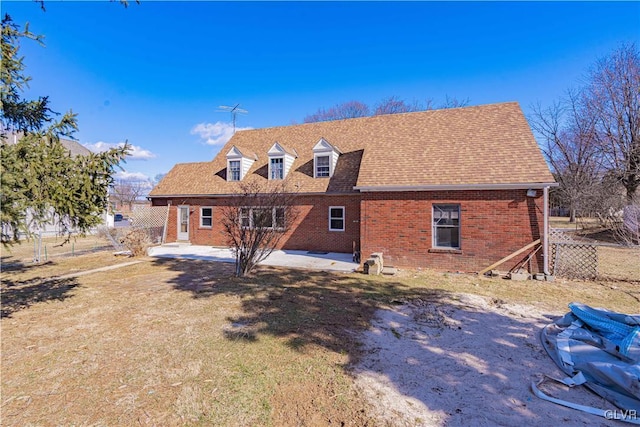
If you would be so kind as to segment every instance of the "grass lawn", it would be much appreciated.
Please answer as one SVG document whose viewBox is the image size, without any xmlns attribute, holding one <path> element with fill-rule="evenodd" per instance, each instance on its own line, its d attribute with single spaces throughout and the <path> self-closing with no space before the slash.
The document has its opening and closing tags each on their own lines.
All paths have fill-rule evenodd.
<svg viewBox="0 0 640 427">
<path fill-rule="evenodd" d="M 200 261 L 147 259 L 138 265 L 69 279 L 46 282 L 47 277 L 124 261 L 106 252 L 72 258 L 61 257 L 42 265 L 9 269 L 2 272 L 2 425 L 231 425 L 235 426 L 328 425 L 381 425 L 369 416 L 366 404 L 354 385 L 347 366 L 359 357 L 359 346 L 354 334 L 368 327 L 376 309 L 413 298 L 436 299 L 463 292 L 487 296 L 504 302 L 534 305 L 562 315 L 571 300 L 624 312 L 640 312 L 640 251 L 603 247 L 600 252 L 602 279 L 597 281 L 513 282 L 500 279 L 432 272 L 403 271 L 392 277 L 374 277 L 357 274 L 340 274 L 264 267 L 247 279 L 230 278 L 232 265 Z"/>
<path fill-rule="evenodd" d="M 101 250 L 108 250 L 112 248 L 105 238 L 100 237 L 96 235 L 89 235 L 84 237 L 72 237 L 70 241 L 64 244 L 64 237 L 43 237 L 42 241 L 41 252 L 42 261 L 47 261 L 65 256 L 73 256 L 80 255 Z M 3 265 L 12 264 L 28 264 L 32 262 L 36 253 L 37 244 L 37 240 L 32 239 L 22 241 L 21 243 L 9 248 L 5 248 L 0 245 L 0 251 L 1 261 Z"/>
</svg>

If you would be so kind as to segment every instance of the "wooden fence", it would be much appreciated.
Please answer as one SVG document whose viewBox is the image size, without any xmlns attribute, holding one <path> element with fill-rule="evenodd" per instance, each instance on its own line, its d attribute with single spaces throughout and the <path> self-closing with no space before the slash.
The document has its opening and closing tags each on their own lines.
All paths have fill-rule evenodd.
<svg viewBox="0 0 640 427">
<path fill-rule="evenodd" d="M 550 268 L 555 276 L 568 278 L 595 279 L 598 275 L 598 246 L 594 244 L 577 240 L 568 234 L 556 229 L 551 229 L 549 235 L 550 253 L 551 257 L 550 262 Z"/>
</svg>

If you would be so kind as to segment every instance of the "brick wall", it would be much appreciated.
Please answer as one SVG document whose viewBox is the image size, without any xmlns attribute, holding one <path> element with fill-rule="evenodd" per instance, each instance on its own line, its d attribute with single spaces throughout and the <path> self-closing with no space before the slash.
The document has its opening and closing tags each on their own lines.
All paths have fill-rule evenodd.
<svg viewBox="0 0 640 427">
<path fill-rule="evenodd" d="M 360 194 L 349 196 L 299 196 L 296 203 L 297 218 L 290 231 L 285 234 L 279 245 L 280 249 L 321 251 L 351 253 L 354 242 L 359 248 L 360 218 Z M 177 241 L 177 223 L 178 205 L 186 205 L 190 206 L 189 227 L 189 240 L 192 244 L 218 246 L 227 246 L 227 241 L 221 225 L 223 207 L 228 204 L 228 199 L 224 198 L 198 199 L 172 199 L 170 207 L 166 242 L 173 242 Z M 341 206 L 345 208 L 345 231 L 329 231 L 329 206 Z M 213 207 L 213 227 L 200 227 L 201 207 Z M 166 205 L 167 199 L 154 199 L 153 206 Z"/>
<path fill-rule="evenodd" d="M 538 196 L 534 198 L 526 197 L 526 190 L 499 191 L 400 192 L 363 193 L 361 205 L 362 220 L 361 225 L 362 257 L 367 257 L 374 252 L 383 252 L 385 264 L 403 267 L 424 267 L 450 271 L 477 271 L 488 266 L 540 237 L 543 223 L 543 207 L 542 190 L 538 190 Z M 433 203 L 460 204 L 460 250 L 434 250 L 432 240 L 432 207 Z M 528 256 L 529 252 L 516 257 L 499 267 L 505 271 Z M 532 260 L 532 271 L 542 271 L 542 256 L 540 250 Z"/>
<path fill-rule="evenodd" d="M 478 271 L 539 238 L 543 222 L 542 189 L 536 198 L 526 197 L 526 190 L 499 191 L 413 192 L 393 192 L 365 193 L 349 196 L 299 196 L 297 205 L 298 218 L 291 230 L 282 239 L 279 247 L 284 249 L 325 251 L 351 253 L 354 241 L 361 249 L 363 258 L 374 252 L 383 252 L 386 264 L 401 267 L 424 267 L 447 271 Z M 220 224 L 222 207 L 227 203 L 225 198 L 210 199 L 172 199 L 166 241 L 173 242 L 177 239 L 177 205 L 190 205 L 190 243 L 199 245 L 228 246 Z M 432 207 L 434 203 L 460 204 L 461 247 L 459 251 L 442 251 L 432 249 Z M 329 206 L 345 206 L 345 232 L 328 231 Z M 213 207 L 213 228 L 200 228 L 200 209 L 203 205 Z M 528 256 L 528 251 L 498 267 L 502 270 L 508 270 Z M 542 271 L 542 254 L 540 250 L 532 259 L 532 271 Z M 155 199 L 153 205 L 165 205 L 167 200 Z"/>
</svg>

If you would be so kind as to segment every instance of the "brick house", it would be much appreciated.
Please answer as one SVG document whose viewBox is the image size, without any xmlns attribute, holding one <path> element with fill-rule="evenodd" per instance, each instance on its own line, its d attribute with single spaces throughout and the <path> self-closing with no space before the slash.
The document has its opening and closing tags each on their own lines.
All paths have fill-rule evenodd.
<svg viewBox="0 0 640 427">
<path fill-rule="evenodd" d="M 556 185 L 519 105 L 515 102 L 489 105 L 379 116 L 251 130 L 237 132 L 212 161 L 177 164 L 151 192 L 150 197 L 154 206 L 170 206 L 167 241 L 186 241 L 201 245 L 227 246 L 220 224 L 220 209 L 238 189 L 239 182 L 254 182 L 268 186 L 285 181 L 297 189 L 298 219 L 281 241 L 281 249 L 350 252 L 356 245 L 366 259 L 372 252 L 383 252 L 386 264 L 403 267 L 422 267 L 458 271 L 477 271 L 538 239 L 546 240 L 548 187 Z M 544 250 L 533 258 L 533 271 L 544 271 Z M 521 257 L 512 260 L 502 268 L 511 268 Z"/>
</svg>

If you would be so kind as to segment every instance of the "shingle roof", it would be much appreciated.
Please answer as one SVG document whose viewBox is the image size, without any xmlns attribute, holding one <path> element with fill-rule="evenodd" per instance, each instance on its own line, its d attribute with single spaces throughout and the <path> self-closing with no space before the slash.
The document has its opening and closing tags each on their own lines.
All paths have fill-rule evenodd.
<svg viewBox="0 0 640 427">
<path fill-rule="evenodd" d="M 63 147 L 67 149 L 72 157 L 80 155 L 87 155 L 91 153 L 91 151 L 76 141 L 62 138 L 59 139 L 59 140 Z M 14 144 L 25 136 L 22 132 L 15 132 L 2 136 L 2 142 L 10 144 Z"/>
<path fill-rule="evenodd" d="M 272 184 L 267 180 L 268 160 L 267 151 L 276 141 L 299 154 L 286 180 L 295 184 L 300 192 L 345 193 L 357 191 L 353 187 L 368 188 L 463 185 L 502 185 L 555 182 L 521 110 L 516 102 L 380 116 L 242 131 L 238 131 L 211 162 L 177 164 L 152 191 L 150 196 L 231 194 L 238 190 L 238 183 L 226 181 L 226 154 L 233 145 L 242 147 L 257 154 L 258 159 L 251 168 L 244 180 Z M 313 147 L 322 137 L 342 151 L 332 178 L 313 178 Z"/>
</svg>

